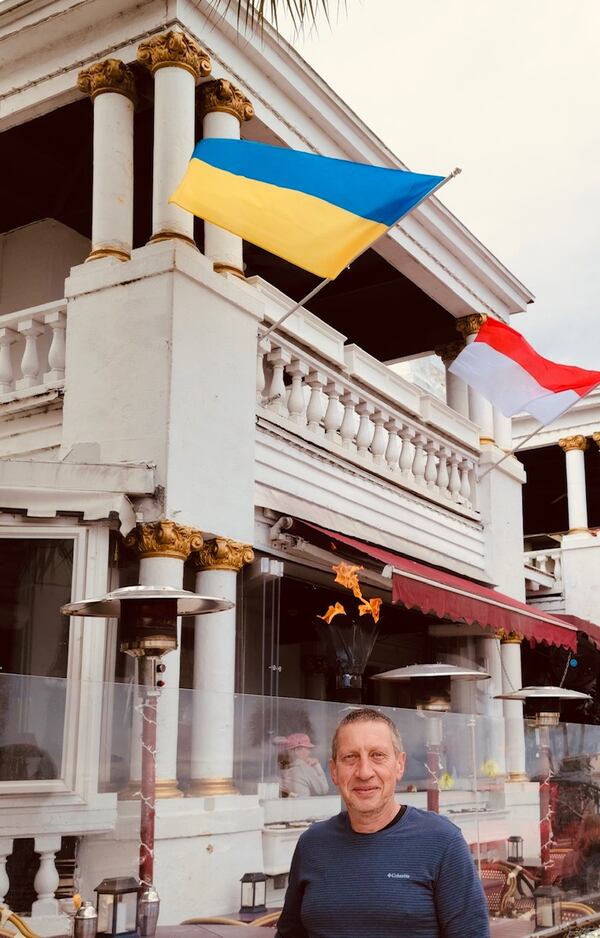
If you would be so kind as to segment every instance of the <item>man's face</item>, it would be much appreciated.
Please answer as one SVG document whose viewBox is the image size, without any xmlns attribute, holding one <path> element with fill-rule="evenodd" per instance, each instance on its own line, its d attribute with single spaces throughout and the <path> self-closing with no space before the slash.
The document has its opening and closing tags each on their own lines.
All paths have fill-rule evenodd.
<svg viewBox="0 0 600 938">
<path fill-rule="evenodd" d="M 344 725 L 339 732 L 336 759 L 330 761 L 330 773 L 334 783 L 338 786 L 352 821 L 353 814 L 358 820 L 385 814 L 393 806 L 396 783 L 404 775 L 405 753 L 395 753 L 390 728 L 382 721 L 357 722 Z"/>
</svg>

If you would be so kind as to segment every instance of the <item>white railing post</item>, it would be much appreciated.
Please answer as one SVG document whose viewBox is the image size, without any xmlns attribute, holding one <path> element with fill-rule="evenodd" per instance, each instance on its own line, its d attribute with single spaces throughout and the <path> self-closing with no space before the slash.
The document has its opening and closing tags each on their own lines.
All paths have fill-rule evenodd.
<svg viewBox="0 0 600 938">
<path fill-rule="evenodd" d="M 413 441 L 414 449 L 414 456 L 412 466 L 412 472 L 416 484 L 422 486 L 425 482 L 425 476 L 426 456 L 424 450 L 426 439 L 424 435 L 420 433 L 415 436 Z"/>
<path fill-rule="evenodd" d="M 373 455 L 373 460 L 376 465 L 383 465 L 383 459 L 387 445 L 387 434 L 384 428 L 387 419 L 385 414 L 381 410 L 377 410 L 372 414 L 371 419 L 375 426 L 371 444 L 371 451 Z"/>
<path fill-rule="evenodd" d="M 306 403 L 304 395 L 304 379 L 308 373 L 308 366 L 298 359 L 293 359 L 291 364 L 286 368 L 287 374 L 291 376 L 292 382 L 287 404 L 288 413 L 290 419 L 299 424 L 305 423 L 305 416 Z"/>
<path fill-rule="evenodd" d="M 332 442 L 339 444 L 341 440 L 338 432 L 341 424 L 340 406 L 339 399 L 343 391 L 342 385 L 334 381 L 328 381 L 324 389 L 328 402 L 324 418 L 325 437 Z"/>
<path fill-rule="evenodd" d="M 18 323 L 18 331 L 25 336 L 25 348 L 21 363 L 22 378 L 17 380 L 16 385 L 17 390 L 35 387 L 41 384 L 41 378 L 40 371 L 41 367 L 38 346 L 38 338 L 45 331 L 43 324 L 33 319 L 26 319 Z"/>
<path fill-rule="evenodd" d="M 287 393 L 284 378 L 285 367 L 291 363 L 291 355 L 277 346 L 266 356 L 273 369 L 271 381 L 268 393 L 268 407 L 281 416 L 287 416 L 287 411 L 286 399 Z"/>
<path fill-rule="evenodd" d="M 428 488 L 435 489 L 437 482 L 437 445 L 432 441 L 427 441 L 425 448 L 427 455 L 424 473 L 424 478 Z"/>
<path fill-rule="evenodd" d="M 355 414 L 359 399 L 356 393 L 347 390 L 340 398 L 340 402 L 344 408 L 344 413 L 340 429 L 340 434 L 342 442 L 342 446 L 346 449 L 355 449 L 355 445 L 354 441 L 356 428 Z"/>
<path fill-rule="evenodd" d="M 402 447 L 399 460 L 399 466 L 402 479 L 408 480 L 412 478 L 412 469 L 414 454 L 414 450 L 413 439 L 415 435 L 414 431 L 407 425 L 403 425 L 400 431 L 402 443 Z"/>
<path fill-rule="evenodd" d="M 40 865 L 34 880 L 34 887 L 37 897 L 32 906 L 32 916 L 51 915 L 59 914 L 59 904 L 54 895 L 59 885 L 59 876 L 55 862 L 55 856 L 61 846 L 61 835 L 41 835 L 34 838 L 34 851 L 40 855 Z"/>
<path fill-rule="evenodd" d="M 265 365 L 265 357 L 271 350 L 271 342 L 267 339 L 259 340 L 257 347 L 257 365 L 256 386 L 257 402 L 261 405 L 263 398 L 266 386 Z"/>
<path fill-rule="evenodd" d="M 11 346 L 18 338 L 18 333 L 14 330 L 6 327 L 0 329 L 0 393 L 6 393 L 12 390 L 14 385 L 14 373 L 12 359 Z"/>
<path fill-rule="evenodd" d="M 401 450 L 401 443 L 399 435 L 399 429 L 396 419 L 392 417 L 385 422 L 385 428 L 388 432 L 388 439 L 385 454 L 385 460 L 390 470 L 395 471 L 398 467 Z"/>
<path fill-rule="evenodd" d="M 452 453 L 450 457 L 450 472 L 449 487 L 450 497 L 453 501 L 457 502 L 460 496 L 461 481 L 459 467 L 460 461 L 460 456 L 456 453 Z"/>
<path fill-rule="evenodd" d="M 10 886 L 9 878 L 6 869 L 7 858 L 11 855 L 13 848 L 13 837 L 0 837 L 0 906 L 3 905 Z"/>
<path fill-rule="evenodd" d="M 359 416 L 359 425 L 356 437 L 357 453 L 363 457 L 368 457 L 369 453 L 369 448 L 373 438 L 374 427 L 372 425 L 371 416 L 373 412 L 373 407 L 366 401 L 360 400 L 356 408 L 356 412 Z"/>
<path fill-rule="evenodd" d="M 451 454 L 449 449 L 445 447 L 441 447 L 438 456 L 437 478 L 436 482 L 440 493 L 446 498 L 450 498 L 449 483 L 449 476 L 447 464 Z"/>
<path fill-rule="evenodd" d="M 326 379 L 322 373 L 318 371 L 311 371 L 306 379 L 306 383 L 310 389 L 310 396 L 307 408 L 307 417 L 308 429 L 317 434 L 322 432 L 321 422 L 323 418 L 323 389 L 326 382 Z"/>
<path fill-rule="evenodd" d="M 44 322 L 52 331 L 52 336 L 48 354 L 49 371 L 45 373 L 44 379 L 45 384 L 63 381 L 65 377 L 66 335 L 66 317 L 64 312 L 60 311 L 55 311 L 48 314 L 44 317 Z"/>
</svg>

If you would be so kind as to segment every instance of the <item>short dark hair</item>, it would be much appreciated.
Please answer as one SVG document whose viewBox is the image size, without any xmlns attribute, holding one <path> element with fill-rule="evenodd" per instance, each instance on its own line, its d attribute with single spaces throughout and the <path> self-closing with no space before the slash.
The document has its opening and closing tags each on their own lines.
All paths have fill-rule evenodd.
<svg viewBox="0 0 600 938">
<path fill-rule="evenodd" d="M 331 758 L 335 761 L 337 755 L 338 737 L 340 730 L 347 725 L 358 722 L 380 722 L 385 724 L 389 727 L 392 738 L 394 751 L 398 754 L 404 751 L 402 739 L 400 733 L 395 724 L 389 717 L 380 711 L 373 708 L 365 707 L 350 710 L 337 725 L 332 739 L 331 752 Z"/>
</svg>

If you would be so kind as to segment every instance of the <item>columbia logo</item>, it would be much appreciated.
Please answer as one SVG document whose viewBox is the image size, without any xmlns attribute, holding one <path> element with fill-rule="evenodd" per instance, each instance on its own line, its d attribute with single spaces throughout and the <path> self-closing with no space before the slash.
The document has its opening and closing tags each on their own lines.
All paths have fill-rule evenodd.
<svg viewBox="0 0 600 938">
<path fill-rule="evenodd" d="M 406 873 L 389 872 L 387 875 L 387 878 L 392 879 L 410 879 L 410 874 Z"/>
</svg>

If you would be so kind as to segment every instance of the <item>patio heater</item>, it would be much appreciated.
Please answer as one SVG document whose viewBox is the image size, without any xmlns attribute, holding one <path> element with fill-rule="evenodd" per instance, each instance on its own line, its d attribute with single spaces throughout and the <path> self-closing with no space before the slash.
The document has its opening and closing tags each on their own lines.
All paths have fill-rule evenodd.
<svg viewBox="0 0 600 938">
<path fill-rule="evenodd" d="M 67 604 L 60 609 L 63 614 L 73 616 L 116 618 L 121 620 L 122 636 L 120 650 L 138 660 L 138 676 L 141 687 L 142 746 L 139 879 L 144 886 L 151 887 L 154 875 L 155 792 L 156 778 L 157 699 L 164 684 L 160 677 L 165 669 L 162 659 L 163 655 L 177 648 L 177 619 L 181 616 L 195 616 L 227 610 L 233 607 L 233 603 L 223 599 L 203 596 L 171 587 L 134 586 L 117 589 L 100 598 Z"/>
<path fill-rule="evenodd" d="M 426 765 L 430 776 L 427 787 L 427 810 L 439 813 L 439 788 L 436 774 L 439 768 L 439 756 L 442 739 L 442 714 L 450 710 L 450 686 L 452 680 L 475 681 L 490 679 L 490 675 L 483 671 L 442 663 L 435 664 L 416 664 L 387 671 L 373 676 L 373 680 L 394 681 L 414 681 L 417 699 L 417 711 L 426 721 Z M 474 757 L 474 772 L 476 772 L 476 762 Z"/>
<path fill-rule="evenodd" d="M 550 799 L 550 780 L 552 772 L 551 766 L 549 729 L 559 724 L 561 702 L 565 700 L 591 700 L 591 695 L 555 686 L 527 686 L 509 694 L 497 695 L 495 699 L 520 700 L 525 702 L 527 711 L 526 716 L 530 726 L 540 732 L 540 750 L 543 761 L 542 777 L 539 782 L 540 816 L 540 835 L 541 847 L 540 856 L 542 867 L 542 887 L 550 887 L 552 883 L 552 865 L 550 855 L 550 848 L 552 840 L 552 833 Z M 541 897 L 543 908 L 547 906 L 548 894 L 544 893 Z M 553 907 L 551 902 L 548 908 Z"/>
</svg>

